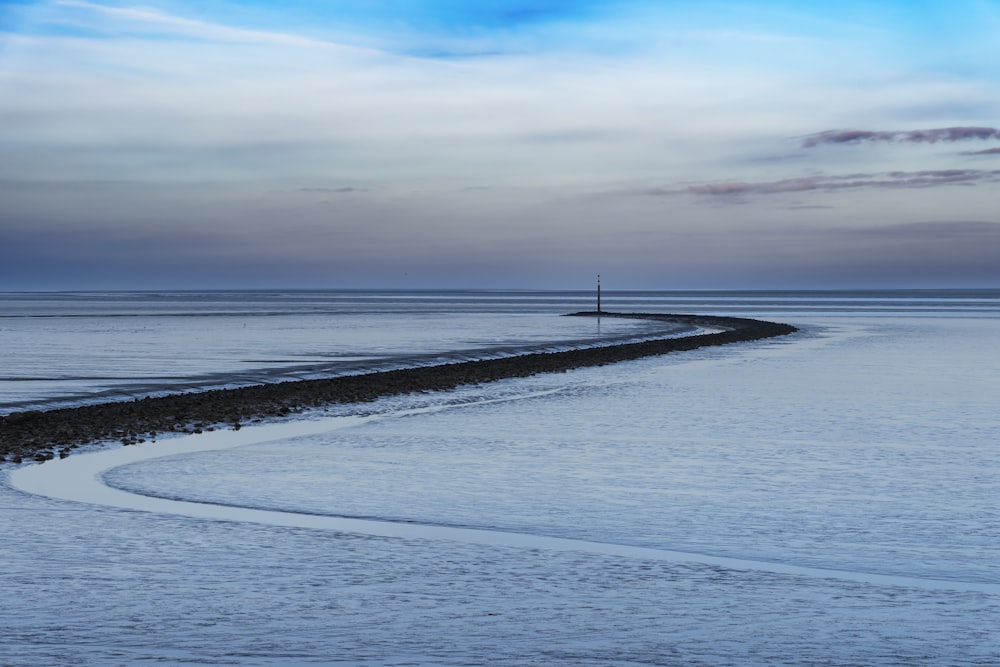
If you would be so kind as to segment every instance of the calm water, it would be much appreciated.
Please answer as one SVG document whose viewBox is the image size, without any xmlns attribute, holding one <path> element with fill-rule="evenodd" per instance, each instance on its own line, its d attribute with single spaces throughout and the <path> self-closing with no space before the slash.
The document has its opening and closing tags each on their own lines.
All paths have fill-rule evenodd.
<svg viewBox="0 0 1000 667">
<path fill-rule="evenodd" d="M 659 331 L 655 324 L 636 320 L 564 318 L 560 314 L 595 309 L 594 294 L 582 292 L 483 292 L 479 291 L 273 292 L 0 293 L 0 413 L 136 398 L 169 392 L 308 378 L 626 340 Z M 604 309 L 622 312 L 686 312 L 791 319 L 829 314 L 837 316 L 886 315 L 993 317 L 1000 313 L 998 291 L 943 291 L 929 292 L 605 292 Z"/>
<path fill-rule="evenodd" d="M 594 307 L 591 298 L 580 295 L 387 292 L 181 292 L 149 293 L 0 294 L 0 346 L 6 353 L 0 373 L 0 413 L 133 398 L 173 391 L 234 386 L 435 363 L 452 360 L 613 341 L 641 335 L 655 328 L 648 322 L 604 319 L 600 322 L 556 315 Z"/>
<path fill-rule="evenodd" d="M 993 665 L 1000 659 L 1000 443 L 1000 291 L 861 293 L 642 293 L 606 295 L 608 310 L 746 315 L 794 323 L 803 330 L 791 337 L 381 401 L 357 417 L 350 406 L 320 411 L 296 422 L 107 450 L 10 472 L 0 490 L 2 665 L 250 664 L 881 665 Z M 522 293 L 321 293 L 7 296 L 2 340 L 20 340 L 5 368 L 60 368 L 45 387 L 10 378 L 5 405 L 18 404 L 16 381 L 38 402 L 80 398 L 108 387 L 92 379 L 93 354 L 135 370 L 116 375 L 117 392 L 134 386 L 159 363 L 177 364 L 178 384 L 300 373 L 354 372 L 338 360 L 397 365 L 416 355 L 445 359 L 648 335 L 643 323 L 565 319 L 560 313 L 593 308 L 590 294 Z M 137 353 L 140 323 L 156 329 L 158 358 Z M 76 356 L 41 345 L 60 338 L 89 342 Z"/>
</svg>

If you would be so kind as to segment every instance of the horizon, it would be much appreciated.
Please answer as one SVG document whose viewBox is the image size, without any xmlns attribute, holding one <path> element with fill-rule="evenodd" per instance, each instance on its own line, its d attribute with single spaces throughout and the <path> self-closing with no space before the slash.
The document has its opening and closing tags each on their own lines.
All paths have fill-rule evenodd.
<svg viewBox="0 0 1000 667">
<path fill-rule="evenodd" d="M 159 288 L 137 289 L 126 288 L 104 289 L 14 290 L 0 290 L 1 295 L 24 295 L 43 294 L 47 295 L 72 294 L 88 295 L 101 294 L 184 294 L 238 293 L 255 294 L 278 293 L 404 293 L 535 294 L 566 294 L 596 296 L 596 288 L 511 288 L 495 287 L 473 288 L 449 287 L 289 287 L 283 288 L 250 286 L 234 288 Z M 608 288 L 602 287 L 601 293 L 605 296 L 640 294 L 651 295 L 744 295 L 799 294 L 806 295 L 827 294 L 858 295 L 877 294 L 898 295 L 904 293 L 920 294 L 937 293 L 1000 293 L 999 287 L 876 287 L 828 288 L 706 288 L 702 289 Z"/>
<path fill-rule="evenodd" d="M 599 271 L 627 290 L 738 291 L 780 290 L 993 289 L 1000 287 L 1000 52 L 1000 0 L 817 4 L 777 0 L 670 6 L 651 0 L 504 0 L 471 4 L 451 0 L 296 2 L 13 0 L 0 13 L 0 292 L 213 290 L 580 289 Z"/>
</svg>

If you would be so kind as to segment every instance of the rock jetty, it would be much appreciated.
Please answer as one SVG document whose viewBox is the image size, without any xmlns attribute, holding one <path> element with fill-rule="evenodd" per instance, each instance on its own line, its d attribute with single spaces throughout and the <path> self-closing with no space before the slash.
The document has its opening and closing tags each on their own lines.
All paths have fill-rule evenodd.
<svg viewBox="0 0 1000 667">
<path fill-rule="evenodd" d="M 0 459 L 18 463 L 67 457 L 73 449 L 85 444 L 118 441 L 127 446 L 153 439 L 163 433 L 198 433 L 219 428 L 239 428 L 247 423 L 280 417 L 327 405 L 366 402 L 387 396 L 418 392 L 450 390 L 459 386 L 607 364 L 711 346 L 762 339 L 790 334 L 797 330 L 794 326 L 750 319 L 699 315 L 585 312 L 573 316 L 625 317 L 662 320 L 722 331 L 678 338 L 665 338 L 605 346 L 454 363 L 311 380 L 291 381 L 230 389 L 212 390 L 54 410 L 19 412 L 0 417 Z"/>
</svg>

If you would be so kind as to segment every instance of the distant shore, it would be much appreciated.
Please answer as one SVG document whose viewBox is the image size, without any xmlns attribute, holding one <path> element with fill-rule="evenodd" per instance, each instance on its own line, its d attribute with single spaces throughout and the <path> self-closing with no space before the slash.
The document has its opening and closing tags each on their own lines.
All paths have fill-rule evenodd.
<svg viewBox="0 0 1000 667">
<path fill-rule="evenodd" d="M 194 433 L 221 428 L 238 428 L 252 422 L 275 418 L 327 405 L 369 402 L 382 397 L 416 392 L 450 390 L 459 386 L 607 364 L 711 346 L 762 339 L 790 334 L 798 330 L 791 325 L 741 318 L 678 314 L 614 313 L 590 311 L 571 315 L 662 320 L 723 331 L 675 338 L 667 338 L 555 352 L 533 353 L 501 358 L 452 363 L 314 380 L 302 380 L 181 394 L 60 409 L 14 413 L 0 418 L 0 460 L 17 462 L 46 460 L 69 455 L 72 450 L 84 444 L 117 441 L 127 445 L 143 442 L 165 433 Z"/>
</svg>

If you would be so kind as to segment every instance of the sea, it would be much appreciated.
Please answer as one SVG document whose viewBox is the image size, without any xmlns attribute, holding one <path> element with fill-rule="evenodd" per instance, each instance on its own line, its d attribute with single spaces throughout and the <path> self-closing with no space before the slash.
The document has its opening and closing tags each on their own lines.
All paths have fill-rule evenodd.
<svg viewBox="0 0 1000 667">
<path fill-rule="evenodd" d="M 97 444 L 45 464 L 0 463 L 0 665 L 678 665 L 999 665 L 1000 648 L 1000 290 L 731 291 L 607 291 L 602 294 L 604 311 L 728 315 L 793 323 L 797 334 L 607 365 L 324 408 L 241 428 L 165 437 L 138 445 Z M 699 332 L 666 332 L 653 320 L 565 316 L 596 309 L 595 294 L 585 291 L 354 290 L 0 293 L 0 415 L 160 395 L 600 345 Z"/>
</svg>

